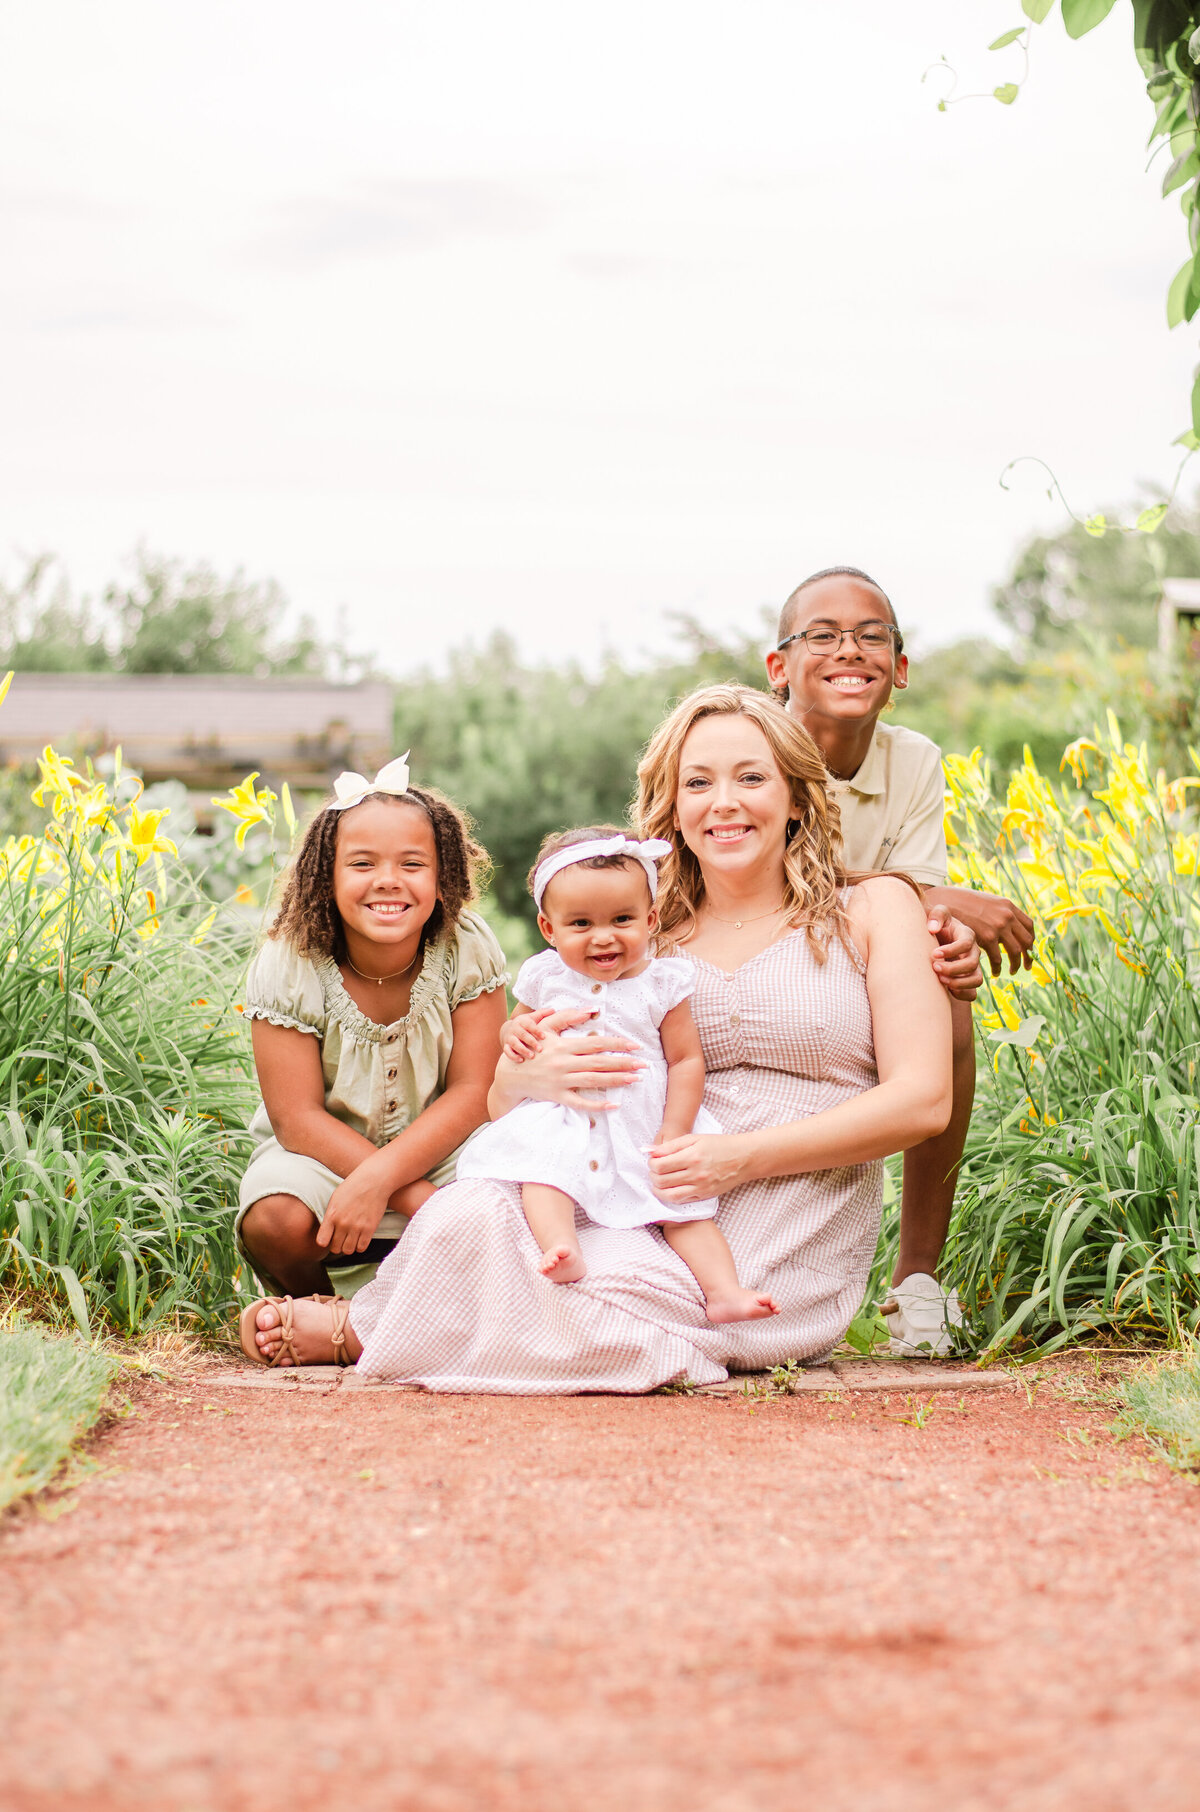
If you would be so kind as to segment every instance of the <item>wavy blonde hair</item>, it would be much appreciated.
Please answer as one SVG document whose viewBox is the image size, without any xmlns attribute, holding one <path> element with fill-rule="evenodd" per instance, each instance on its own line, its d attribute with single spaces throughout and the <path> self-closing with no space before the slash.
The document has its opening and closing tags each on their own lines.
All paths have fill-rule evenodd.
<svg viewBox="0 0 1200 1812">
<path fill-rule="evenodd" d="M 762 731 L 792 797 L 784 857 L 784 903 L 791 926 L 804 926 L 815 957 L 822 962 L 833 934 L 850 950 L 848 921 L 839 895 L 850 879 L 840 856 L 840 811 L 827 792 L 827 768 L 813 739 L 773 698 L 741 683 L 723 683 L 698 689 L 682 700 L 652 735 L 638 768 L 639 792 L 632 812 L 639 836 L 670 840 L 675 850 L 659 863 L 659 936 L 665 945 L 684 941 L 694 927 L 705 889 L 699 861 L 683 840 L 677 823 L 676 806 L 682 745 L 696 723 L 707 717 L 740 715 L 751 719 Z"/>
</svg>

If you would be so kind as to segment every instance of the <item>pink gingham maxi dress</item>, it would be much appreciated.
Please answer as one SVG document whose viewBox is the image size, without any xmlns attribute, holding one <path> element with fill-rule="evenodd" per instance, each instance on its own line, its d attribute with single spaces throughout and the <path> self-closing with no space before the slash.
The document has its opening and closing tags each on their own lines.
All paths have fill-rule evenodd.
<svg viewBox="0 0 1200 1812">
<path fill-rule="evenodd" d="M 577 1284 L 553 1285 L 537 1272 L 538 1248 L 525 1220 L 516 1184 L 474 1180 L 447 1185 L 422 1208 L 373 1282 L 356 1294 L 350 1320 L 364 1348 L 356 1370 L 365 1378 L 438 1391 L 512 1394 L 637 1393 L 686 1377 L 699 1384 L 825 1354 L 841 1337 L 859 1306 L 879 1232 L 883 1166 L 878 1161 L 748 1183 L 722 1197 L 716 1217 L 729 1242 L 743 1285 L 772 1293 L 781 1313 L 768 1319 L 717 1327 L 708 1324 L 699 1286 L 656 1228 L 605 1228 L 578 1217 L 588 1275 Z M 749 1131 L 800 1120 L 863 1092 L 878 1082 L 863 967 L 834 937 L 824 964 L 816 962 L 803 931 L 793 931 L 730 974 L 700 960 L 692 1003 L 707 1066 L 705 1104 L 727 1132 Z"/>
</svg>

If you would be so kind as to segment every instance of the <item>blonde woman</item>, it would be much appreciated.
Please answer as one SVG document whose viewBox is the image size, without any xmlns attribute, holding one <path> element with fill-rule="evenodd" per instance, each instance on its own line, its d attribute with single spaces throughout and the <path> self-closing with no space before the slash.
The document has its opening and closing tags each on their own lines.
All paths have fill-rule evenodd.
<svg viewBox="0 0 1200 1812">
<path fill-rule="evenodd" d="M 706 1066 L 705 1104 L 725 1131 L 671 1138 L 651 1150 L 651 1174 L 666 1205 L 720 1197 L 717 1217 L 747 1288 L 769 1293 L 780 1312 L 766 1320 L 710 1326 L 696 1281 L 655 1228 L 580 1227 L 588 1275 L 565 1288 L 541 1277 L 517 1185 L 465 1180 L 434 1195 L 350 1312 L 346 1351 L 367 1377 L 434 1389 L 522 1394 L 649 1390 L 684 1374 L 699 1383 L 829 1352 L 857 1310 L 878 1235 L 883 1157 L 935 1135 L 950 1116 L 951 1048 L 949 1006 L 930 962 L 932 944 L 917 891 L 895 876 L 849 879 L 838 866 L 836 808 L 827 801 L 824 766 L 808 734 L 769 698 L 741 685 L 717 685 L 692 693 L 658 728 L 639 767 L 638 833 L 672 843 L 660 867 L 661 945 L 696 964 L 693 1008 Z M 538 1054 L 520 1063 L 502 1058 L 488 1105 L 494 1119 L 526 1098 L 592 1110 L 637 1077 L 637 1056 L 619 1040 L 571 1035 L 560 1021 L 545 1022 Z M 328 1362 L 330 1309 L 317 1302 L 296 1304 L 292 1346 L 299 1362 Z"/>
</svg>

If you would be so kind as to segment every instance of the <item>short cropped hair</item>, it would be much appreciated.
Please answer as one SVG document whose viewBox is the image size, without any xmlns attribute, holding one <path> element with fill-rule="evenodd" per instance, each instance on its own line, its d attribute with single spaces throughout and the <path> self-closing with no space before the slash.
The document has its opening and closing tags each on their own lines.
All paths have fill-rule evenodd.
<svg viewBox="0 0 1200 1812">
<path fill-rule="evenodd" d="M 899 628 L 898 619 L 890 599 L 882 587 L 866 571 L 850 565 L 836 565 L 814 572 L 800 582 L 789 595 L 781 609 L 777 634 L 777 642 L 782 642 L 790 632 L 797 599 L 805 589 L 825 579 L 842 576 L 855 579 L 870 586 L 877 591 L 884 600 L 893 623 Z M 903 651 L 903 638 L 898 634 L 895 643 L 895 652 L 898 657 Z"/>
</svg>

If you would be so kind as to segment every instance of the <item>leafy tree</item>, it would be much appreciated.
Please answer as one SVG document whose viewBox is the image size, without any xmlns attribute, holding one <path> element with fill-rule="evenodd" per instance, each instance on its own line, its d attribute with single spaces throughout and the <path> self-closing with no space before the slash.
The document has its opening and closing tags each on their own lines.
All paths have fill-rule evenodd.
<svg viewBox="0 0 1200 1812">
<path fill-rule="evenodd" d="M 142 553 L 138 556 L 131 584 L 107 588 L 103 602 L 117 633 L 114 664 L 125 672 L 143 674 L 321 674 L 328 658 L 310 619 L 302 618 L 296 635 L 283 635 L 280 624 L 288 607 L 275 581 L 248 581 L 240 569 L 225 580 L 206 562 L 191 566 Z"/>
<path fill-rule="evenodd" d="M 1008 579 L 992 591 L 992 607 L 1025 652 L 1053 652 L 1079 642 L 1080 635 L 1147 649 L 1157 642 L 1157 608 L 1164 577 L 1200 577 L 1200 508 L 1185 509 L 1174 507 L 1154 535 L 1096 535 L 1076 521 L 1056 535 L 1034 537 L 1020 550 Z"/>
<path fill-rule="evenodd" d="M 525 877 L 543 837 L 551 831 L 592 822 L 624 822 L 634 788 L 638 753 L 667 708 L 695 685 L 730 678 L 765 686 L 763 654 L 768 631 L 720 640 L 686 618 L 678 618 L 681 657 L 643 671 L 630 671 L 612 657 L 593 675 L 575 663 L 562 670 L 522 663 L 511 638 L 499 631 L 485 647 L 456 652 L 444 679 L 423 673 L 402 680 L 396 687 L 396 748 L 412 748 L 413 775 L 448 792 L 486 828 L 486 842 L 496 865 L 493 894 L 505 915 L 532 922 L 532 906 L 525 889 Z"/>
<path fill-rule="evenodd" d="M 310 619 L 302 618 L 295 633 L 285 633 L 286 600 L 274 581 L 250 582 L 240 570 L 223 579 L 208 562 L 186 565 L 141 551 L 136 558 L 130 581 L 107 586 L 98 605 L 73 598 L 68 582 L 49 555 L 36 558 L 15 586 L 0 585 L 0 665 L 26 671 L 159 673 L 323 674 L 332 661 L 346 669 L 346 655 L 320 642 Z"/>
<path fill-rule="evenodd" d="M 21 670 L 46 672 L 110 670 L 113 661 L 104 639 L 104 626 L 86 600 L 74 601 L 65 577 L 49 555 L 31 560 L 22 578 L 13 587 L 0 582 L 0 666 Z"/>
</svg>

